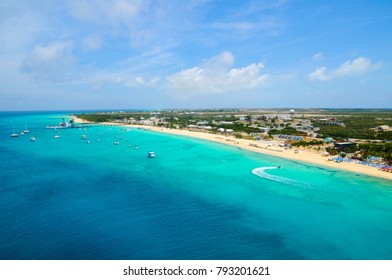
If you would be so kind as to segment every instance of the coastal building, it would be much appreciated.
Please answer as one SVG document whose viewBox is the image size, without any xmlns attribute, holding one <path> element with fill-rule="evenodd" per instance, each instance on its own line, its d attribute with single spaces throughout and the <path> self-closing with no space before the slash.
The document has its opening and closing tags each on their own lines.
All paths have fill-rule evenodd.
<svg viewBox="0 0 392 280">
<path fill-rule="evenodd" d="M 349 147 L 353 147 L 357 145 L 356 144 L 352 142 L 336 142 L 335 141 L 334 146 L 337 150 L 342 150 Z"/>
<path fill-rule="evenodd" d="M 266 132 L 270 131 L 270 128 L 268 127 L 258 127 L 260 131 L 265 133 Z"/>
<path fill-rule="evenodd" d="M 235 117 L 236 117 L 241 121 L 245 121 L 247 116 L 248 115 L 235 115 Z"/>
<path fill-rule="evenodd" d="M 380 125 L 382 126 L 377 126 L 377 127 L 373 129 L 376 131 L 384 132 L 391 131 L 392 131 L 392 127 L 391 127 L 387 125 Z"/>
<path fill-rule="evenodd" d="M 335 121 L 326 121 L 325 123 L 326 125 L 335 126 L 344 126 L 344 123 L 339 122 Z"/>
<path fill-rule="evenodd" d="M 331 143 L 335 141 L 332 137 L 328 137 L 324 139 L 324 142 L 329 143 Z"/>
<path fill-rule="evenodd" d="M 305 126 L 311 126 L 311 121 L 309 120 L 304 119 L 302 120 L 301 121 L 302 125 Z"/>
</svg>

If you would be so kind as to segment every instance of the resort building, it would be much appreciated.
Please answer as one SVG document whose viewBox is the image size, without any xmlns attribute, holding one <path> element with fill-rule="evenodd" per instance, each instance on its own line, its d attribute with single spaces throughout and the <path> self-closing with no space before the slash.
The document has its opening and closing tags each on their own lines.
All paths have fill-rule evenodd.
<svg viewBox="0 0 392 280">
<path fill-rule="evenodd" d="M 335 141 L 334 146 L 337 150 L 341 150 L 346 148 L 356 146 L 356 144 L 352 142 L 336 142 Z"/>
</svg>

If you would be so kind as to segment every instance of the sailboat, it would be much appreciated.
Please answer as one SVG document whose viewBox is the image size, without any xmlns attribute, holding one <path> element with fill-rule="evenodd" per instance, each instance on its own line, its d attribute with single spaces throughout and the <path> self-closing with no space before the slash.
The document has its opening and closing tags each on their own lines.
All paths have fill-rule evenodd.
<svg viewBox="0 0 392 280">
<path fill-rule="evenodd" d="M 15 125 L 13 122 L 13 134 L 12 132 L 11 137 L 18 137 L 19 136 L 15 131 Z"/>
<path fill-rule="evenodd" d="M 31 132 L 27 129 L 27 124 L 25 124 L 25 130 L 22 132 L 27 133 Z"/>
</svg>

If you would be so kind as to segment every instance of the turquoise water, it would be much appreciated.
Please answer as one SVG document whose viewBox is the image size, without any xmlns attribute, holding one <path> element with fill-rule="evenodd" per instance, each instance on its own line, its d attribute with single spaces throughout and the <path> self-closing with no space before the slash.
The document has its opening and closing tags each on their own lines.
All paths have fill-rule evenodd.
<svg viewBox="0 0 392 280">
<path fill-rule="evenodd" d="M 127 131 L 119 127 L 88 127 L 86 131 L 77 129 L 54 130 L 45 129 L 45 125 L 58 124 L 66 113 L 0 113 L 0 225 L 0 259 L 392 259 L 392 182 L 253 153 L 232 147 L 205 141 L 138 130 Z M 18 133 L 27 126 L 31 133 L 15 138 L 10 138 L 13 123 Z M 151 150 L 157 154 L 156 158 L 150 159 L 146 154 Z M 88 137 L 89 144 L 80 137 L 84 134 Z M 30 142 L 31 135 L 37 138 L 36 142 Z"/>
</svg>

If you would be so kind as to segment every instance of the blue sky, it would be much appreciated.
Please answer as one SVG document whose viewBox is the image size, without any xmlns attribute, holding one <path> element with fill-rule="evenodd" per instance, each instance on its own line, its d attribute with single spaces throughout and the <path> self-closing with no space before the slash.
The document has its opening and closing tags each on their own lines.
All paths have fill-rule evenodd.
<svg viewBox="0 0 392 280">
<path fill-rule="evenodd" d="M 289 107 L 313 107 L 392 108 L 392 0 L 360 1 L 311 1 L 297 0 L 255 1 L 205 0 L 186 1 L 174 0 L 92 0 L 44 1 L 1 0 L 0 5 L 0 110 L 121 109 L 240 107 L 246 108 Z"/>
</svg>

